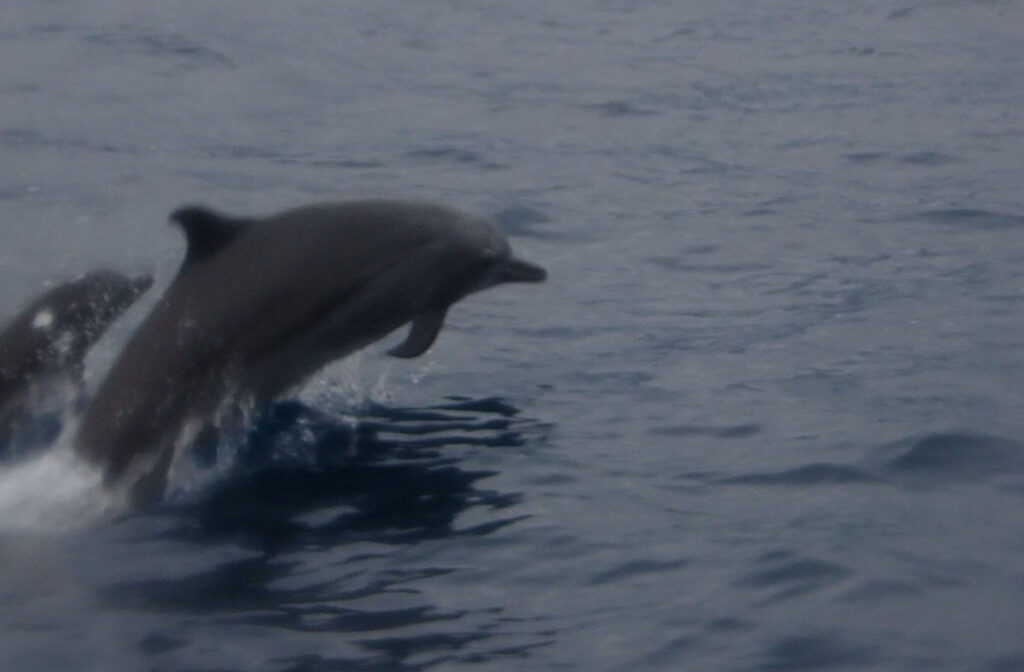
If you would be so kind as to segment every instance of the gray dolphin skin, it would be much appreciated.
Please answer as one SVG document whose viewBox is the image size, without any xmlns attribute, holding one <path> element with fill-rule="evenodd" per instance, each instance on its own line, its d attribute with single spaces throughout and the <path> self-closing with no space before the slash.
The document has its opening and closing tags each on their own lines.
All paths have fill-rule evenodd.
<svg viewBox="0 0 1024 672">
<path fill-rule="evenodd" d="M 84 357 L 88 350 L 100 337 L 109 325 L 153 284 L 150 275 L 130 278 L 110 270 L 96 270 L 73 281 L 55 286 L 23 308 L 0 333 L 0 443 L 6 442 L 16 430 L 20 420 L 31 411 L 31 397 L 45 392 L 41 388 L 55 384 L 60 377 L 80 384 Z"/>
<path fill-rule="evenodd" d="M 75 444 L 79 453 L 103 468 L 108 487 L 125 487 L 136 504 L 161 498 L 177 441 L 189 427 L 206 427 L 231 403 L 265 404 L 330 362 L 362 348 L 411 321 L 408 337 L 388 353 L 401 359 L 419 356 L 434 343 L 450 305 L 471 293 L 506 282 L 541 282 L 547 277 L 544 269 L 512 257 L 507 240 L 486 220 L 445 207 L 421 202 L 369 200 L 310 205 L 262 219 L 226 217 L 198 205 L 179 209 L 169 219 L 184 230 L 188 248 L 178 274 L 126 346 L 98 390 L 79 427 Z"/>
</svg>

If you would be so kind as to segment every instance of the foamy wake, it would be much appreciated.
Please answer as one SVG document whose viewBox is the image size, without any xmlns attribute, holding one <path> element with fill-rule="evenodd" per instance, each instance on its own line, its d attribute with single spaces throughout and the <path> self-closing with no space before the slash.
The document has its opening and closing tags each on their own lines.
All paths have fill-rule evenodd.
<svg viewBox="0 0 1024 672">
<path fill-rule="evenodd" d="M 69 445 L 60 445 L 16 464 L 0 466 L 0 531 L 18 530 L 23 531 L 58 532 L 82 527 L 96 522 L 116 507 L 117 501 L 103 490 L 101 472 L 72 453 Z"/>
</svg>

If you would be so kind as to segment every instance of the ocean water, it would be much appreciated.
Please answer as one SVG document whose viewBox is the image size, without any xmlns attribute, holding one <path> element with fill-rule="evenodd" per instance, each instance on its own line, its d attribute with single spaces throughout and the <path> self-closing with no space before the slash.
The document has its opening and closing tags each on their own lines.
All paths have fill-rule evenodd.
<svg viewBox="0 0 1024 672">
<path fill-rule="evenodd" d="M 0 670 L 302 671 L 387 670 L 1024 670 L 1024 5 L 1014 0 L 671 2 L 247 2 L 135 3 L 124 0 L 8 1 L 0 19 L 0 315 L 5 320 L 45 285 L 101 266 L 157 276 L 157 286 L 104 337 L 86 363 L 92 387 L 176 270 L 184 244 L 165 218 L 175 206 L 198 202 L 238 214 L 262 214 L 317 200 L 365 196 L 426 198 L 494 217 L 519 255 L 549 269 L 547 284 L 493 289 L 457 304 L 433 350 L 417 361 L 390 361 L 379 344 L 321 373 L 253 423 L 232 464 L 185 479 L 163 506 L 137 513 L 110 508 L 92 475 L 69 460 L 65 436 L 31 457 L 0 463 Z"/>
</svg>

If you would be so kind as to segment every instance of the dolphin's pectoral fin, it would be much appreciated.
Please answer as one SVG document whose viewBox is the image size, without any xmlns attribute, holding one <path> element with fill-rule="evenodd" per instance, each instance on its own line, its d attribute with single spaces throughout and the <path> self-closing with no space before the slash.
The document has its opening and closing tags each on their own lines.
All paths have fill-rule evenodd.
<svg viewBox="0 0 1024 672">
<path fill-rule="evenodd" d="M 401 358 L 413 358 L 421 355 L 429 349 L 440 332 L 448 306 L 428 311 L 417 316 L 413 321 L 407 338 L 399 345 L 389 350 L 388 354 Z"/>
<path fill-rule="evenodd" d="M 187 239 L 187 249 L 184 265 L 190 264 L 212 255 L 224 247 L 243 232 L 249 220 L 225 217 L 202 206 L 187 206 L 175 210 L 170 216 L 170 220 L 180 225 Z"/>
</svg>

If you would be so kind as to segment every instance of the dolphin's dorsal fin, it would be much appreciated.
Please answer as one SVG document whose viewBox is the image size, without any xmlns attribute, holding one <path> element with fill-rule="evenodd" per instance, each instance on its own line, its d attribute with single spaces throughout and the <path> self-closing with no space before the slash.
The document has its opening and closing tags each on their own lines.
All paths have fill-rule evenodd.
<svg viewBox="0 0 1024 672">
<path fill-rule="evenodd" d="M 421 355 L 429 349 L 437 337 L 442 326 L 448 306 L 438 309 L 434 309 L 418 315 L 413 321 L 407 337 L 401 344 L 389 350 L 388 354 L 401 358 L 413 358 Z"/>
<path fill-rule="evenodd" d="M 203 206 L 187 206 L 175 210 L 170 216 L 170 221 L 179 225 L 185 234 L 187 242 L 187 250 L 184 264 L 188 265 L 202 260 L 218 252 L 244 231 L 249 220 L 225 217 Z"/>
</svg>

